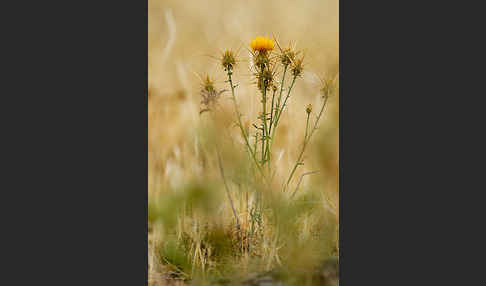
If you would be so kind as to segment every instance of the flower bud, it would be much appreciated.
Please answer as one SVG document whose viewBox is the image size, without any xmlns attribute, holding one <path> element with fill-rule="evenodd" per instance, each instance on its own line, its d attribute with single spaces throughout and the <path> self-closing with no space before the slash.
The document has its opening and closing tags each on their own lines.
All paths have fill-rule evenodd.
<svg viewBox="0 0 486 286">
<path fill-rule="evenodd" d="M 306 113 L 309 114 L 312 112 L 312 106 L 310 103 L 306 108 Z"/>
</svg>

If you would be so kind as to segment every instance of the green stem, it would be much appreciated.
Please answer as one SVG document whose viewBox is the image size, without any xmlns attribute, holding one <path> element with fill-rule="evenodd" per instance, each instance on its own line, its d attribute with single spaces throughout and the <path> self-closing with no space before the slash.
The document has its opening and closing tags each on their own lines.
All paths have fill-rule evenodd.
<svg viewBox="0 0 486 286">
<path fill-rule="evenodd" d="M 274 101 L 276 90 L 273 91 L 271 106 L 270 120 L 269 129 L 269 134 L 271 133 L 273 122 L 274 105 Z"/>
<path fill-rule="evenodd" d="M 271 106 L 270 120 L 270 124 L 268 133 L 270 134 L 272 129 L 273 121 L 274 105 L 274 101 L 276 90 L 273 91 Z M 268 168 L 270 172 L 271 170 L 271 159 L 270 161 L 271 153 L 269 147 L 267 148 L 268 150 L 267 154 Z M 273 138 L 269 138 L 270 142 L 274 139 Z"/>
<path fill-rule="evenodd" d="M 306 128 L 306 138 L 304 139 L 304 143 L 302 149 L 294 166 L 291 173 L 290 174 L 286 184 L 287 188 L 296 170 L 299 165 L 302 165 L 302 158 L 305 151 L 305 149 L 312 136 L 317 129 L 317 125 L 321 117 L 327 102 L 328 97 L 326 96 L 324 100 L 324 102 L 320 110 L 320 112 L 316 119 L 316 120 L 312 129 L 307 137 L 307 126 Z M 308 116 L 307 125 L 308 127 L 309 118 L 309 114 Z"/>
<path fill-rule="evenodd" d="M 280 91 L 277 102 L 275 108 L 275 113 L 274 110 L 274 103 L 275 91 L 274 91 L 272 99 L 272 106 L 270 124 L 269 130 L 268 134 L 271 134 L 270 140 L 270 144 L 268 146 L 267 158 L 269 169 L 270 172 L 271 168 L 270 166 L 271 162 L 271 148 L 273 144 L 273 137 L 275 132 L 272 132 L 272 128 L 275 129 L 278 122 L 276 120 L 279 113 L 280 105 L 282 96 L 286 73 L 288 65 L 284 65 L 284 71 L 282 77 Z"/>
<path fill-rule="evenodd" d="M 294 85 L 296 78 L 296 76 L 294 76 L 292 82 L 290 86 L 286 97 L 282 106 L 282 107 L 279 112 L 277 111 L 273 129 L 271 134 L 271 138 L 274 138 L 275 132 L 277 128 L 281 115 L 283 112 L 287 101 L 290 96 L 291 91 Z M 272 147 L 275 140 L 271 140 L 271 144 L 269 149 L 272 150 Z M 283 83 L 282 84 L 283 86 Z"/>
<path fill-rule="evenodd" d="M 294 174 L 297 168 L 302 162 L 300 162 L 304 152 L 305 148 L 307 144 L 307 138 L 309 122 L 310 113 L 307 114 L 306 127 L 304 139 L 303 147 L 297 161 L 292 170 L 286 185 L 287 186 L 289 185 L 290 181 Z"/>
<path fill-rule="evenodd" d="M 255 155 L 257 152 L 257 146 L 258 136 L 258 132 L 256 132 L 255 135 L 254 151 Z"/>
<path fill-rule="evenodd" d="M 262 113 L 263 127 L 263 135 L 262 140 L 263 138 L 262 147 L 262 167 L 265 164 L 266 152 L 268 148 L 268 137 L 269 137 L 267 125 L 266 120 L 266 88 L 264 77 L 264 66 L 262 66 L 261 69 L 261 75 L 262 99 L 263 115 Z M 266 143 L 266 149 L 265 146 L 265 141 Z"/>
<path fill-rule="evenodd" d="M 262 167 L 264 163 L 264 156 L 265 154 L 264 155 L 265 151 L 264 153 L 265 143 L 264 145 L 265 141 L 264 139 L 265 137 L 264 127 L 262 125 L 262 154 L 261 152 L 262 157 L 261 161 Z"/>
<path fill-rule="evenodd" d="M 238 110 L 237 103 L 234 91 L 234 86 L 232 82 L 232 70 L 228 68 L 228 76 L 229 80 L 228 80 L 230 84 L 232 93 L 232 97 L 234 104 L 235 111 L 237 118 L 239 127 L 245 141 L 247 147 L 258 169 L 259 170 L 263 177 L 265 177 L 263 171 L 258 163 L 258 161 L 256 158 L 255 154 L 252 150 L 250 145 L 248 141 L 248 138 L 244 130 L 243 126 L 241 122 L 241 115 Z"/>
<path fill-rule="evenodd" d="M 268 134 L 270 134 L 272 132 L 273 118 L 273 103 L 275 99 L 275 92 L 277 91 L 276 88 L 273 92 L 272 97 L 272 107 L 270 110 L 270 126 L 268 130 Z M 268 147 L 267 157 L 268 165 L 268 170 L 270 173 L 271 169 L 270 164 L 271 163 L 270 158 L 270 148 Z M 271 140 L 268 142 L 272 142 L 273 138 L 269 138 L 268 140 Z"/>
<path fill-rule="evenodd" d="M 280 107 L 281 100 L 283 89 L 286 73 L 286 72 L 288 65 L 284 65 L 284 70 L 281 83 L 280 93 L 278 99 L 276 108 L 275 113 L 275 118 L 278 115 Z"/>
<path fill-rule="evenodd" d="M 306 141 L 308 132 L 308 128 L 309 122 L 310 113 L 307 113 L 306 128 L 305 132 L 304 141 Z"/>
<path fill-rule="evenodd" d="M 288 92 L 286 97 L 284 101 L 281 109 L 278 115 L 276 120 L 276 124 L 278 124 L 280 118 L 282 113 L 283 113 L 284 109 L 286 105 L 287 100 L 289 99 L 291 90 L 295 82 L 296 78 L 296 76 L 294 76 Z"/>
<path fill-rule="evenodd" d="M 309 140 L 310 138 L 317 128 L 317 125 L 321 117 L 327 102 L 328 98 L 328 96 L 325 96 L 324 98 L 324 102 L 322 106 L 319 114 L 317 118 L 316 119 L 313 129 L 312 128 L 311 132 L 309 136 Z"/>
</svg>

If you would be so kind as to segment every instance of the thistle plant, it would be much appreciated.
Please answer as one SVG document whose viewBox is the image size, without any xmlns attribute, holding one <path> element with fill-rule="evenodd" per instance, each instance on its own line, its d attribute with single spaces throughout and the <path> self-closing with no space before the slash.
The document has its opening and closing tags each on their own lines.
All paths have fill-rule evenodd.
<svg viewBox="0 0 486 286">
<path fill-rule="evenodd" d="M 148 285 L 336 285 L 339 248 L 339 171 L 337 109 L 333 101 L 337 94 L 337 82 L 327 80 L 320 83 L 309 81 L 313 65 L 320 70 L 338 71 L 337 37 L 326 37 L 338 31 L 338 24 L 333 17 L 325 21 L 318 18 L 323 13 L 309 13 L 309 9 L 295 9 L 299 4 L 283 5 L 277 1 L 260 5 L 241 5 L 237 3 L 204 3 L 211 11 L 210 16 L 184 18 L 186 5 L 180 1 L 172 6 L 165 13 L 167 27 L 160 26 L 159 12 L 154 14 L 153 38 L 149 43 L 149 72 L 150 76 L 148 152 Z M 274 37 L 244 36 L 253 29 L 274 29 L 291 34 L 300 33 L 300 44 Z M 313 11 L 327 9 L 326 3 L 315 1 L 306 6 Z M 286 14 L 304 25 L 295 25 L 283 19 Z M 168 30 L 168 36 L 160 40 L 159 29 Z M 317 48 L 305 55 L 304 46 Z M 209 20 L 222 18 L 220 26 Z M 304 26 L 313 28 L 308 31 L 298 31 Z M 325 36 L 315 31 L 327 31 Z"/>
<path fill-rule="evenodd" d="M 235 124 L 238 128 L 243 139 L 245 148 L 258 173 L 258 177 L 263 179 L 264 186 L 252 185 L 251 180 L 248 184 L 256 189 L 254 204 L 248 214 L 250 216 L 251 226 L 242 227 L 237 215 L 221 164 L 219 152 L 218 159 L 222 177 L 235 220 L 238 232 L 241 237 L 246 237 L 246 246 L 240 248 L 250 250 L 250 241 L 259 236 L 263 235 L 265 214 L 264 201 L 265 195 L 263 191 L 269 188 L 274 178 L 272 170 L 272 148 L 277 138 L 277 130 L 287 107 L 295 85 L 302 76 L 304 71 L 304 56 L 292 46 L 282 49 L 276 39 L 270 39 L 266 37 L 257 37 L 250 42 L 251 70 L 261 104 L 261 108 L 256 119 L 257 124 L 251 124 L 256 129 L 252 136 L 254 139 L 251 143 L 249 120 L 242 121 L 242 113 L 237 102 L 236 91 L 238 85 L 234 83 L 233 74 L 238 61 L 236 57 L 236 53 L 231 50 L 223 51 L 219 59 L 222 67 L 226 74 L 231 93 L 231 99 L 236 120 Z M 320 91 L 322 98 L 317 114 L 314 118 L 313 107 L 310 103 L 303 108 L 306 121 L 304 138 L 297 157 L 289 172 L 288 178 L 280 184 L 283 192 L 287 190 L 299 166 L 304 165 L 304 155 L 313 135 L 317 130 L 329 97 L 333 90 L 331 81 L 324 81 L 323 86 Z M 208 105 L 217 100 L 221 92 L 217 91 L 212 81 L 207 76 L 203 81 L 203 104 Z M 276 249 L 281 230 L 277 228 L 276 237 L 272 244 Z M 302 180 L 302 178 L 290 196 L 291 200 L 297 191 Z M 305 172 L 302 176 L 317 173 L 313 172 Z"/>
<path fill-rule="evenodd" d="M 160 257 L 163 265 L 177 277 L 185 281 L 191 280 L 197 285 L 199 276 L 208 281 L 228 273 L 249 273 L 253 266 L 258 271 L 281 267 L 279 271 L 288 271 L 296 279 L 292 285 L 301 285 L 309 273 L 306 267 L 314 267 L 320 258 L 332 256 L 338 238 L 332 235 L 338 229 L 328 221 L 328 212 L 319 202 L 311 187 L 305 195 L 294 198 L 304 176 L 317 173 L 308 170 L 300 174 L 300 179 L 292 192 L 288 190 L 300 166 L 304 164 L 304 156 L 319 125 L 329 98 L 334 92 L 334 82 L 330 80 L 322 81 L 319 102 L 298 107 L 298 116 L 305 125 L 302 142 L 289 170 L 284 171 L 282 181 L 274 184 L 277 180 L 273 147 L 279 138 L 278 130 L 289 106 L 298 102 L 289 98 L 297 96 L 295 88 L 304 74 L 306 63 L 301 53 L 292 46 L 282 48 L 275 38 L 258 37 L 250 42 L 251 80 L 256 94 L 252 100 L 258 99 L 258 116 L 249 119 L 240 109 L 237 84 L 234 75 L 240 62 L 235 51 L 229 49 L 221 52 L 218 58 L 220 67 L 225 72 L 225 86 L 219 86 L 210 75 L 201 76 L 201 105 L 200 116 L 210 118 L 209 123 L 201 134 L 195 146 L 205 151 L 200 154 L 202 181 L 200 176 L 192 183 L 151 204 L 149 210 L 149 219 L 160 232 L 159 244 L 155 244 L 154 252 Z M 228 136 L 212 139 L 220 135 L 220 128 L 228 131 L 233 122 L 242 138 L 242 143 Z M 229 95 L 231 105 L 229 111 L 219 104 L 225 90 Z M 242 144 L 246 152 L 233 152 L 239 148 Z M 219 183 L 212 183 L 212 176 L 218 176 Z M 217 172 L 211 172 L 211 166 L 218 166 Z M 216 206 L 223 200 L 227 206 L 221 207 Z M 234 156 L 231 165 L 228 159 Z M 278 186 L 275 193 L 274 186 Z"/>
<path fill-rule="evenodd" d="M 233 74 L 237 61 L 235 52 L 228 50 L 222 52 L 220 59 L 221 65 L 227 76 L 227 81 L 231 90 L 231 97 L 236 118 L 236 124 L 239 128 L 246 149 L 261 177 L 269 184 L 272 179 L 272 148 L 275 141 L 279 124 L 291 97 L 293 88 L 298 80 L 302 76 L 304 69 L 304 56 L 290 45 L 286 48 L 282 48 L 277 40 L 259 36 L 250 42 L 250 50 L 252 66 L 252 73 L 255 79 L 255 84 L 260 94 L 261 110 L 257 118 L 258 124 L 251 124 L 256 130 L 253 136 L 254 142 L 250 142 L 249 122 L 242 123 L 242 114 L 239 108 L 236 96 L 237 85 L 233 82 Z M 329 95 L 332 91 L 332 81 L 325 81 L 321 91 L 323 100 L 318 113 L 312 124 L 312 106 L 308 105 L 305 109 L 306 119 L 306 129 L 301 149 L 287 179 L 283 185 L 284 190 L 288 187 L 298 167 L 303 164 L 303 156 L 310 141 L 317 128 L 325 108 Z M 220 92 L 203 90 L 203 103 L 218 99 Z M 215 90 L 210 84 L 205 84 L 210 90 Z M 280 82 L 276 80 L 281 72 Z"/>
</svg>

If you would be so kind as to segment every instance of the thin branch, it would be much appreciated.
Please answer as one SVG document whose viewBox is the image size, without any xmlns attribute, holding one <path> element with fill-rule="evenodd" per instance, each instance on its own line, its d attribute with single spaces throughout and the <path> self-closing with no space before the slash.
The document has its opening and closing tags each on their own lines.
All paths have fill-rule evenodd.
<svg viewBox="0 0 486 286">
<path fill-rule="evenodd" d="M 285 188 L 287 188 L 296 170 L 299 165 L 303 165 L 302 158 L 304 154 L 306 148 L 312 136 L 317 129 L 318 124 L 320 119 L 322 115 L 328 99 L 328 96 L 324 96 L 324 101 L 319 114 L 310 133 L 306 139 L 305 138 L 304 143 L 302 149 L 294 166 L 290 174 L 286 184 Z"/>
<path fill-rule="evenodd" d="M 294 191 L 290 197 L 290 199 L 292 199 L 296 193 L 299 188 L 304 176 L 312 174 L 317 173 L 320 171 L 318 170 L 314 171 L 308 172 L 302 174 L 298 183 Z"/>
<path fill-rule="evenodd" d="M 294 85 L 296 78 L 295 76 L 294 76 L 291 84 L 288 90 L 288 92 L 283 104 L 281 108 L 279 106 L 280 102 L 279 101 L 281 100 L 278 100 L 277 105 L 277 107 L 275 115 L 275 120 L 273 124 L 274 125 L 271 136 L 272 139 L 275 137 L 275 133 L 280 119 L 281 115 L 283 112 L 287 101 L 290 96 L 291 91 Z M 276 141 L 271 139 L 270 144 L 270 152 L 272 149 L 273 143 Z M 283 82 L 282 85 L 283 87 Z"/>
</svg>

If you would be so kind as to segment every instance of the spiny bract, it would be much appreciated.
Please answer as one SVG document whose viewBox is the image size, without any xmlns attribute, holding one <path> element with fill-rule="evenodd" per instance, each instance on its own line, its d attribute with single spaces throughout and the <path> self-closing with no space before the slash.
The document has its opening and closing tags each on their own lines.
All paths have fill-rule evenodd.
<svg viewBox="0 0 486 286">
<path fill-rule="evenodd" d="M 229 50 L 226 50 L 223 54 L 221 60 L 222 66 L 226 69 L 224 70 L 229 70 L 233 68 L 233 67 L 236 63 L 236 60 L 233 51 Z"/>
</svg>

